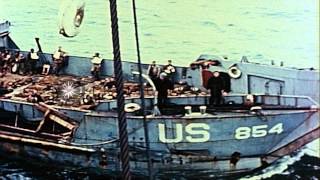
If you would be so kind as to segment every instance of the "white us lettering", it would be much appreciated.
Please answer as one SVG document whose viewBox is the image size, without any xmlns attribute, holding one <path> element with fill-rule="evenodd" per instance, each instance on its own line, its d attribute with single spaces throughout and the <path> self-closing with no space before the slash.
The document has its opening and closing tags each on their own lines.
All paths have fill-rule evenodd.
<svg viewBox="0 0 320 180">
<path fill-rule="evenodd" d="M 171 138 L 167 138 L 166 135 L 166 131 L 165 124 L 158 124 L 159 132 L 159 140 L 164 143 L 176 143 L 181 142 L 185 139 L 187 142 L 198 143 L 202 142 L 206 142 L 210 139 L 210 135 L 209 131 L 210 129 L 209 125 L 208 125 L 204 123 L 191 123 L 185 126 L 183 130 L 183 124 L 177 123 L 175 125 L 175 132 L 173 132 L 173 137 Z M 183 137 L 184 132 L 189 135 L 187 135 Z"/>
</svg>

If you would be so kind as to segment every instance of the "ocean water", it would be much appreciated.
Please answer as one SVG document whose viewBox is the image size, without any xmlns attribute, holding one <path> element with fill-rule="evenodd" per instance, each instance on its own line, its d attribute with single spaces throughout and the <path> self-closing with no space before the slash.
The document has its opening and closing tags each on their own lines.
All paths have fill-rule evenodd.
<svg viewBox="0 0 320 180">
<path fill-rule="evenodd" d="M 247 0 L 147 0 L 136 0 L 142 61 L 147 63 L 153 60 L 163 63 L 172 58 L 174 64 L 187 65 L 201 54 L 212 54 L 226 56 L 232 59 L 240 59 L 244 54 L 253 62 L 269 63 L 273 59 L 278 65 L 282 60 L 287 66 L 304 67 L 319 67 L 319 0 L 302 1 L 298 0 L 261 0 L 257 1 Z M 35 47 L 34 37 L 39 37 L 42 44 L 42 49 L 46 52 L 53 52 L 60 44 L 69 54 L 90 57 L 96 52 L 100 52 L 104 58 L 112 58 L 112 47 L 109 8 L 109 2 L 105 0 L 76 0 L 86 2 L 84 19 L 79 35 L 74 38 L 65 38 L 58 34 L 59 11 L 62 3 L 70 0 L 34 0 L 30 1 L 22 0 L 0 0 L 0 19 L 7 19 L 13 23 L 11 35 L 21 49 L 28 50 Z M 123 60 L 136 61 L 136 53 L 131 0 L 118 0 L 118 6 L 121 52 Z"/>
<path fill-rule="evenodd" d="M 279 180 L 277 179 L 286 180 L 316 180 L 320 179 L 320 155 L 319 153 L 320 141 L 319 139 L 310 143 L 304 147 L 290 155 L 282 157 L 270 166 L 258 172 L 239 178 L 229 177 L 223 178 L 230 180 L 238 179 L 243 180 Z M 78 168 L 68 169 L 60 167 L 47 167 L 42 164 L 38 164 L 22 161 L 14 161 L 7 159 L 0 158 L 0 180 L 47 180 L 52 179 L 56 180 L 61 179 L 74 180 L 83 179 L 87 180 L 106 179 L 113 179 L 113 177 L 109 177 L 102 175 L 92 173 Z"/>
<path fill-rule="evenodd" d="M 279 65 L 281 60 L 287 66 L 306 68 L 311 67 L 319 68 L 319 0 L 311 0 L 307 1 L 295 0 L 192 0 L 136 0 L 139 28 L 141 55 L 142 61 L 146 63 L 155 60 L 159 63 L 166 63 L 167 59 L 172 59 L 174 64 L 181 65 L 187 65 L 201 54 L 212 54 L 226 56 L 230 59 L 240 59 L 244 55 L 248 56 L 249 61 L 269 64 L 272 59 Z M 112 59 L 112 49 L 109 7 L 108 0 L 86 0 L 84 20 L 78 35 L 73 38 L 66 38 L 58 34 L 59 11 L 61 7 L 61 2 L 70 0 L 34 0 L 30 1 L 22 0 L 0 0 L 0 18 L 12 21 L 11 36 L 22 50 L 28 50 L 36 47 L 34 38 L 39 36 L 43 51 L 48 52 L 54 52 L 59 45 L 70 54 L 73 55 L 90 57 L 96 52 L 100 52 L 104 58 Z M 290 156 L 283 157 L 276 163 L 269 168 L 257 173 L 242 178 L 245 179 L 320 179 L 320 160 L 319 139 Z M 0 159 L 0 179 L 97 179 L 104 178 L 76 169 L 53 169 L 41 167 L 32 167 L 24 162 Z M 118 0 L 118 11 L 122 60 L 136 61 L 136 54 L 131 0 Z"/>
</svg>

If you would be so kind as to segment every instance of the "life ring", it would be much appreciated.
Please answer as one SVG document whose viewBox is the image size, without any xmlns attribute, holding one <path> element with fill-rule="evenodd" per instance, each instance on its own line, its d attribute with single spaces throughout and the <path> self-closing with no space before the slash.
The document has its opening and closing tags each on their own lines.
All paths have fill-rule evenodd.
<svg viewBox="0 0 320 180">
<path fill-rule="evenodd" d="M 85 3 L 81 0 L 71 0 L 67 1 L 64 1 L 60 10 L 59 14 L 60 18 L 59 25 L 60 25 L 59 29 L 59 33 L 66 37 L 75 37 L 80 31 L 80 27 L 83 21 Z"/>
<path fill-rule="evenodd" d="M 127 103 L 129 104 L 125 104 L 124 110 L 126 111 L 124 112 L 131 113 L 137 111 L 141 109 L 140 105 L 136 103 Z"/>
<path fill-rule="evenodd" d="M 239 70 L 236 66 L 232 66 L 234 67 L 229 68 L 228 72 L 229 76 L 235 79 L 240 78 L 240 77 L 242 73 L 240 69 Z"/>
</svg>

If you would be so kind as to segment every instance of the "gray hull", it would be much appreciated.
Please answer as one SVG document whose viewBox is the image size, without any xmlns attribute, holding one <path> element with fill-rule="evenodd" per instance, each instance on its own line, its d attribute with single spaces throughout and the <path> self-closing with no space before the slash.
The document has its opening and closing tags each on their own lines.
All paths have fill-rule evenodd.
<svg viewBox="0 0 320 180">
<path fill-rule="evenodd" d="M 198 115 L 191 117 L 187 115 L 147 117 L 148 131 L 150 139 L 149 143 L 151 155 L 153 171 L 156 177 L 181 175 L 186 177 L 201 176 L 215 176 L 247 172 L 262 166 L 261 161 L 262 156 L 266 158 L 266 162 L 271 163 L 279 157 L 289 154 L 309 142 L 319 137 L 319 109 L 306 109 L 294 110 L 264 110 L 262 116 L 249 111 L 237 111 L 229 112 L 217 111 L 214 115 L 210 114 Z M 7 153 L 15 154 L 23 157 L 27 157 L 49 162 L 56 162 L 73 166 L 92 168 L 110 174 L 120 172 L 119 148 L 117 140 L 118 136 L 118 126 L 116 112 L 90 112 L 56 107 L 70 117 L 76 118 L 79 124 L 71 140 L 67 142 L 62 139 L 55 141 L 51 141 L 21 134 L 4 132 L 3 126 L 0 136 L 2 142 L 1 149 Z M 147 164 L 143 124 L 143 117 L 128 114 L 128 130 L 132 171 L 137 175 L 147 175 Z M 40 119 L 44 115 L 36 109 L 33 104 L 1 100 L 1 108 L 11 112 L 16 110 L 17 106 L 24 110 L 23 114 L 30 121 Z M 235 166 L 230 165 L 231 155 L 235 152 L 241 153 L 240 159 Z M 104 148 L 103 153 L 100 148 Z"/>
</svg>

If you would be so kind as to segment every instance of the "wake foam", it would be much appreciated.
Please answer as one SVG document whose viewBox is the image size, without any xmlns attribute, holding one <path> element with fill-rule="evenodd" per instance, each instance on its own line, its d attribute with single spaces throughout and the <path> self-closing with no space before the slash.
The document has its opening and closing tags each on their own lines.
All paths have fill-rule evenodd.
<svg viewBox="0 0 320 180">
<path fill-rule="evenodd" d="M 270 166 L 252 175 L 246 176 L 240 179 L 243 180 L 256 180 L 269 178 L 273 176 L 273 175 L 280 174 L 287 175 L 293 172 L 288 171 L 288 167 L 301 159 L 302 156 L 307 155 L 320 158 L 320 151 L 319 147 L 320 143 L 320 139 L 316 139 L 299 150 L 289 155 L 282 157 L 276 161 Z"/>
</svg>

